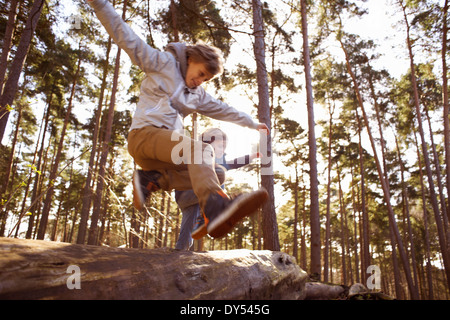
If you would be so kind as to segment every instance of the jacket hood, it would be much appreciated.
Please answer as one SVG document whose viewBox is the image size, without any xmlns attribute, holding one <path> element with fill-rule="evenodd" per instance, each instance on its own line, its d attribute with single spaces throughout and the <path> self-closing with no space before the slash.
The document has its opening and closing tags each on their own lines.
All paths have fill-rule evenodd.
<svg viewBox="0 0 450 320">
<path fill-rule="evenodd" d="M 173 54 L 180 65 L 180 69 L 184 80 L 186 78 L 187 66 L 186 46 L 184 43 L 180 43 L 176 42 L 178 43 L 171 43 L 167 45 L 166 50 L 167 51 Z"/>
</svg>

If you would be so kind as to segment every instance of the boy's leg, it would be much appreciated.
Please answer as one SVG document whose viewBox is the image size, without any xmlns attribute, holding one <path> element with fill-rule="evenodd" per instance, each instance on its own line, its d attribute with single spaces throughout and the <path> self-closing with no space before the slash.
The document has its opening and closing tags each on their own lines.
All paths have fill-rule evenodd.
<svg viewBox="0 0 450 320">
<path fill-rule="evenodd" d="M 163 175 L 156 183 L 164 190 L 182 190 L 193 189 L 198 198 L 208 232 L 212 237 L 217 238 L 224 236 L 239 220 L 252 213 L 266 201 L 268 196 L 266 190 L 260 190 L 244 195 L 232 200 L 223 192 L 214 169 L 214 152 L 211 146 L 200 141 L 196 141 L 173 131 L 149 126 L 141 129 L 131 131 L 128 138 L 128 150 L 138 164 L 145 170 L 156 170 Z M 188 175 L 187 177 L 185 167 L 187 166 Z M 155 166 L 161 164 L 161 168 Z"/>
<path fill-rule="evenodd" d="M 210 145 L 189 138 L 171 130 L 149 126 L 139 129 L 133 130 L 129 133 L 128 142 L 128 150 L 138 164 L 145 170 L 158 170 L 162 175 L 158 182 L 161 188 L 165 190 L 184 190 L 193 189 L 199 200 L 200 205 L 203 207 L 211 193 L 222 191 L 216 174 L 214 168 L 214 151 Z"/>
<path fill-rule="evenodd" d="M 191 206 L 183 208 L 182 211 L 182 220 L 180 230 L 179 237 L 176 244 L 175 249 L 184 250 L 188 250 L 192 246 L 193 242 L 191 235 L 192 230 L 195 223 L 198 215 L 200 211 L 200 206 L 197 204 Z"/>
</svg>

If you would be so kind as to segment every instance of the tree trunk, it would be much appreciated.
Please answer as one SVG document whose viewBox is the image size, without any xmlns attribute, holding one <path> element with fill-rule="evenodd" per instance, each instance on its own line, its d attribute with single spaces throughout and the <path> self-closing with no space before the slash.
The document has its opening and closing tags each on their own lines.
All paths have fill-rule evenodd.
<svg viewBox="0 0 450 320">
<path fill-rule="evenodd" d="M 9 201 L 13 196 L 13 191 L 8 192 L 8 189 L 12 189 L 14 181 L 15 180 L 11 179 L 12 174 L 15 155 L 15 150 L 18 138 L 18 137 L 22 115 L 22 111 L 23 107 L 21 104 L 19 107 L 16 126 L 13 139 L 11 146 L 11 150 L 5 169 L 6 169 L 5 178 L 4 182 L 0 185 L 0 193 L 1 199 L 8 199 L 6 203 L 0 206 L 0 236 L 4 236 L 6 226 L 6 222 L 8 217 L 8 209 Z M 17 234 L 19 227 L 22 216 L 19 216 L 19 220 L 16 232 Z M 27 189 L 28 191 L 28 184 Z"/>
<path fill-rule="evenodd" d="M 0 98 L 0 144 L 3 139 L 4 134 L 10 113 L 8 109 L 12 104 L 17 91 L 19 79 L 28 53 L 32 38 L 44 5 L 44 0 L 35 0 L 28 16 L 25 27 L 24 27 L 20 41 L 16 51 L 15 56 L 8 74 L 8 78 L 4 86 L 3 92 Z"/>
<path fill-rule="evenodd" d="M 440 248 L 442 253 L 447 286 L 450 288 L 450 259 L 447 245 L 446 236 L 444 233 L 443 222 L 440 216 L 433 178 L 433 174 L 431 168 L 429 156 L 422 123 L 423 123 L 421 114 L 419 96 L 415 72 L 414 55 L 413 57 L 412 46 L 410 36 L 410 27 L 407 19 L 405 5 L 404 7 L 403 1 L 399 1 L 402 8 L 406 27 L 406 41 L 410 60 L 411 76 L 411 80 L 414 98 L 414 102 L 417 120 L 419 134 L 421 138 L 423 155 L 425 164 L 429 187 L 430 199 L 435 218 Z"/>
<path fill-rule="evenodd" d="M 166 213 L 164 221 L 165 221 L 164 226 L 164 232 L 163 247 L 167 247 L 168 245 L 169 224 L 171 221 L 170 213 L 171 205 L 171 198 L 170 194 L 167 194 L 167 206 Z"/>
<path fill-rule="evenodd" d="M 88 244 L 95 245 L 98 241 L 98 222 L 101 208 L 101 204 L 105 180 L 106 166 L 112 133 L 112 127 L 114 118 L 116 93 L 118 85 L 118 81 L 120 68 L 120 58 L 122 49 L 118 48 L 116 59 L 112 90 L 109 109 L 108 112 L 108 117 L 106 126 L 104 139 L 102 143 L 100 164 L 99 165 L 99 169 L 97 182 L 96 193 L 94 200 L 93 212 L 91 217 L 91 221 L 88 239 Z M 125 0 L 123 4 L 122 17 L 125 21 L 125 17 L 127 6 L 127 0 Z"/>
<path fill-rule="evenodd" d="M 301 208 L 302 216 L 302 224 L 301 231 L 302 229 L 301 238 L 301 244 L 300 242 L 301 250 L 300 248 L 301 255 L 300 264 L 301 268 L 306 269 L 307 265 L 307 254 L 306 233 L 306 227 L 307 223 L 306 214 L 306 195 L 307 191 L 306 190 L 306 186 L 303 186 L 301 194 L 302 194 L 302 210 Z"/>
<path fill-rule="evenodd" d="M 310 68 L 310 59 L 308 37 L 308 30 L 307 19 L 306 2 L 305 0 L 301 0 L 301 19 L 303 43 L 303 57 L 305 73 L 306 93 L 307 100 L 308 120 L 309 159 L 310 171 L 310 217 L 311 239 L 311 261 L 310 270 L 311 274 L 315 274 L 320 280 L 321 270 L 321 254 L 320 231 L 320 219 L 319 204 L 318 183 L 317 160 L 316 156 L 317 152 L 315 130 L 314 110 L 313 101 L 312 82 Z"/>
<path fill-rule="evenodd" d="M 370 94 L 373 100 L 373 101 L 380 139 L 380 144 L 381 158 L 383 167 L 384 175 L 384 179 L 388 182 L 388 172 L 385 153 L 386 153 L 385 140 L 384 141 L 383 127 L 378 103 L 373 82 L 372 76 L 370 73 L 368 80 L 370 90 Z M 397 245 L 394 234 L 394 230 L 392 226 L 389 228 L 389 232 L 392 249 L 392 264 L 394 271 L 394 275 L 396 292 L 396 296 L 399 300 L 403 298 L 403 292 L 401 284 L 401 280 L 400 271 L 398 264 L 397 252 Z M 390 187 L 387 183 L 388 191 L 390 195 Z M 414 281 L 414 285 L 417 289 L 417 281 Z"/>
<path fill-rule="evenodd" d="M 298 210 L 299 212 L 298 207 L 299 207 L 298 203 L 298 199 L 299 195 L 298 188 L 299 181 L 297 165 L 295 164 L 295 175 L 294 196 L 294 213 L 293 242 L 293 255 L 297 262 L 298 260 Z"/>
<path fill-rule="evenodd" d="M 447 25 L 448 11 L 448 0 L 445 0 L 445 3 L 443 13 L 443 25 L 442 48 L 441 52 L 442 62 L 442 81 L 443 111 L 444 133 L 444 139 L 446 171 L 447 179 L 446 178 L 447 194 L 448 192 L 447 199 L 450 199 L 450 133 L 449 108 L 448 85 L 448 80 L 447 76 L 448 72 L 448 68 L 446 63 L 447 47 L 447 35 L 448 29 Z M 447 212 L 448 220 L 450 220 L 450 206 L 447 206 Z M 450 256 L 450 243 L 448 243 L 448 250 Z M 447 235 L 448 242 L 450 242 L 450 234 Z"/>
<path fill-rule="evenodd" d="M 343 199 L 343 194 L 341 186 L 341 174 L 340 170 L 339 163 L 337 163 L 337 167 L 338 189 L 339 205 L 340 223 L 340 227 L 341 249 L 341 282 L 343 285 L 347 285 L 347 277 L 346 254 L 346 248 L 345 243 L 346 243 L 345 239 L 347 236 L 345 224 L 345 213 Z"/>
<path fill-rule="evenodd" d="M 332 160 L 331 156 L 332 146 L 332 135 L 333 119 L 334 107 L 330 103 L 329 108 L 329 120 L 328 143 L 328 154 L 327 177 L 327 189 L 326 212 L 326 227 L 324 243 L 324 266 L 323 270 L 324 272 L 323 281 L 328 283 L 329 279 L 329 261 L 331 234 L 331 215 L 330 211 L 331 207 L 331 178 Z"/>
<path fill-rule="evenodd" d="M 4 80 L 6 75 L 7 63 L 11 47 L 12 41 L 13 36 L 15 28 L 17 12 L 17 9 L 19 1 L 17 0 L 11 0 L 9 9 L 8 20 L 5 31 L 3 40 L 2 53 L 0 57 L 0 96 L 1 96 L 3 89 Z"/>
<path fill-rule="evenodd" d="M 97 109 L 95 113 L 95 124 L 92 141 L 92 148 L 90 156 L 88 170 L 82 198 L 82 207 L 80 215 L 80 220 L 77 238 L 77 244 L 84 244 L 87 230 L 87 223 L 91 206 L 93 193 L 91 186 L 92 177 L 94 172 L 94 165 L 97 152 L 97 146 L 101 122 L 104 94 L 107 84 L 107 76 L 109 72 L 109 56 L 112 42 L 111 37 L 109 37 L 105 57 L 105 61 L 103 67 L 102 84 L 101 84 L 99 100 Z"/>
<path fill-rule="evenodd" d="M 12 173 L 15 156 L 15 151 L 18 139 L 19 130 L 21 126 L 21 122 L 23 106 L 19 104 L 17 112 L 17 122 L 15 127 L 14 134 L 11 145 L 11 151 L 8 157 L 7 163 L 5 167 L 5 179 L 0 188 L 0 195 L 3 199 L 8 197 L 8 190 L 10 185 L 13 186 L 13 181 L 9 181 Z"/>
<path fill-rule="evenodd" d="M 388 182 L 385 178 L 379 159 L 377 155 L 375 143 L 371 131 L 368 117 L 366 113 L 356 77 L 351 67 L 348 54 L 341 39 L 339 39 L 340 44 L 345 56 L 347 70 L 351 77 L 358 102 L 358 104 L 361 109 L 369 138 L 372 148 L 379 178 L 387 208 L 390 226 L 392 227 L 394 232 L 402 262 L 411 296 L 412 299 L 420 299 L 416 288 L 413 283 L 409 263 L 407 259 L 403 244 L 395 218 L 395 215 L 391 203 Z"/>
<path fill-rule="evenodd" d="M 357 221 L 357 216 L 359 211 L 357 205 L 355 197 L 355 184 L 356 184 L 355 180 L 354 169 L 352 165 L 351 170 L 351 175 L 352 179 L 351 186 L 351 194 L 353 214 L 354 232 L 353 249 L 355 260 L 355 269 L 356 281 L 358 284 L 361 280 L 360 279 L 361 268 L 360 270 L 360 254 L 358 254 L 358 232 L 359 234 L 359 238 L 361 238 L 361 234 L 359 231 L 359 227 L 358 229 L 359 224 Z M 362 247 L 360 247 L 360 250 L 362 250 Z"/>
<path fill-rule="evenodd" d="M 174 42 L 179 42 L 179 33 L 177 23 L 177 11 L 176 7 L 175 2 L 174 0 L 171 0 L 170 6 L 170 10 L 172 21 L 173 34 L 174 38 Z"/>
<path fill-rule="evenodd" d="M 272 161 L 271 137 L 269 133 L 261 142 L 261 147 L 266 148 L 266 152 L 262 152 L 261 184 L 267 191 L 269 195 L 269 200 L 265 202 L 262 208 L 263 217 L 262 222 L 264 245 L 264 249 L 278 251 L 280 248 L 278 233 L 278 229 L 274 201 L 274 187 Z M 253 10 L 254 34 L 255 39 L 254 46 L 254 52 L 257 68 L 258 98 L 259 96 L 258 115 L 259 121 L 266 124 L 269 129 L 271 128 L 271 121 L 267 73 L 265 58 L 264 26 L 263 22 L 261 2 L 258 0 L 252 0 Z"/>
<path fill-rule="evenodd" d="M 72 84 L 72 88 L 65 117 L 64 123 L 62 129 L 57 151 L 56 155 L 49 178 L 49 186 L 44 204 L 43 211 L 38 230 L 37 239 L 44 239 L 47 226 L 49 213 L 51 208 L 52 199 L 54 191 L 54 184 L 57 177 L 58 169 L 64 143 L 65 136 L 71 113 L 76 86 L 81 66 L 81 57 L 78 62 L 76 73 Z"/>
<path fill-rule="evenodd" d="M 357 108 L 355 111 L 358 124 L 358 141 L 359 163 L 360 174 L 361 184 L 361 192 L 360 190 L 361 198 L 361 204 L 362 226 L 361 249 L 362 260 L 361 271 L 361 280 L 366 279 L 366 272 L 367 268 L 371 265 L 370 244 L 369 233 L 369 219 L 367 211 L 366 202 L 365 170 L 364 163 L 364 157 L 362 145 L 362 129 L 361 120 L 358 113 Z"/>
<path fill-rule="evenodd" d="M 40 188 L 42 180 L 41 174 L 38 173 L 42 171 L 44 160 L 45 139 L 51 111 L 51 105 L 53 94 L 52 92 L 49 103 L 47 105 L 44 118 L 44 125 L 42 129 L 42 137 L 40 143 L 36 168 L 37 172 L 35 174 L 32 191 L 31 200 L 30 199 L 31 204 L 29 210 L 32 214 L 29 216 L 28 227 L 26 234 L 26 239 L 31 239 L 33 234 L 33 230 L 38 206 L 36 199 L 38 199 L 41 188 Z M 38 147 L 39 138 L 36 142 L 36 151 Z"/>
<path fill-rule="evenodd" d="M 411 247 L 411 261 L 414 277 L 414 281 L 417 288 L 419 287 L 417 266 L 416 257 L 416 253 L 413 234 L 410 214 L 408 194 L 407 185 L 405 181 L 404 174 L 405 170 L 399 147 L 398 141 L 396 135 L 394 138 L 395 140 L 398 158 L 399 160 L 402 191 L 402 196 L 404 204 L 404 210 L 407 222 L 409 239 Z"/>
<path fill-rule="evenodd" d="M 445 0 L 442 23 L 442 48 L 441 52 L 442 62 L 442 101 L 444 108 L 444 117 L 443 115 L 444 123 L 444 138 L 445 160 L 445 168 L 447 176 L 447 199 L 450 200 L 450 126 L 449 122 L 448 91 L 448 77 L 447 79 L 448 70 L 446 58 L 447 54 L 447 35 L 448 29 L 447 25 L 448 11 L 448 0 Z M 447 253 L 450 258 L 450 229 L 447 234 Z M 447 220 L 450 220 L 450 206 L 447 205 Z"/>
<path fill-rule="evenodd" d="M 449 224 L 448 220 L 444 194 L 441 173 L 441 167 L 440 163 L 439 156 L 436 149 L 436 145 L 434 141 L 434 133 L 433 133 L 431 121 L 428 108 L 426 104 L 423 104 L 424 109 L 429 129 L 430 139 L 430 144 L 434 162 L 435 170 L 435 174 L 437 179 L 436 182 L 438 187 L 440 203 L 441 207 L 442 217 L 444 232 L 447 235 L 449 231 Z"/>
<path fill-rule="evenodd" d="M 128 249 L 6 238 L 0 238 L 0 299 L 144 299 L 173 300 L 214 299 L 226 300 L 243 299 L 303 299 L 305 295 L 305 283 L 308 277 L 295 263 L 292 257 L 282 252 L 242 250 L 198 252 L 161 249 Z"/>
<path fill-rule="evenodd" d="M 431 259 L 431 255 L 428 224 L 428 215 L 427 211 L 425 190 L 423 174 L 421 157 L 419 145 L 417 139 L 415 129 L 414 132 L 414 138 L 415 142 L 418 161 L 419 165 L 420 183 L 421 189 L 422 207 L 424 224 L 425 242 L 425 252 L 427 260 L 427 268 L 428 292 L 428 299 L 434 299 L 434 293 L 432 281 Z"/>
</svg>

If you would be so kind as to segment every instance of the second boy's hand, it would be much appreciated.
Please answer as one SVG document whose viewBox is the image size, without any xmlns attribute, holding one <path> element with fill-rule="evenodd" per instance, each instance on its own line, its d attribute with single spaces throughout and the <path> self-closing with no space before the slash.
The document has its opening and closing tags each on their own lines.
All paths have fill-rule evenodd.
<svg viewBox="0 0 450 320">
<path fill-rule="evenodd" d="M 261 132 L 263 132 L 266 136 L 270 135 L 270 131 L 266 124 L 264 123 L 259 123 L 256 129 Z"/>
</svg>

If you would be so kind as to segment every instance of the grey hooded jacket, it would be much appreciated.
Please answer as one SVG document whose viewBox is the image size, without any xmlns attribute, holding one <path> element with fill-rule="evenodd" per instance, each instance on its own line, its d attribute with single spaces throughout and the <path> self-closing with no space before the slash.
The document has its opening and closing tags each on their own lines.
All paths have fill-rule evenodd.
<svg viewBox="0 0 450 320">
<path fill-rule="evenodd" d="M 136 129 L 151 125 L 179 131 L 183 131 L 183 118 L 194 112 L 219 120 L 231 122 L 243 126 L 256 129 L 258 124 L 247 114 L 239 111 L 225 103 L 212 97 L 200 86 L 192 89 L 187 87 L 184 80 L 186 75 L 187 63 L 184 43 L 173 43 L 168 45 L 165 52 L 154 49 L 136 35 L 133 31 L 116 12 L 112 5 L 106 0 L 94 0 L 89 2 L 93 8 L 98 18 L 117 45 L 128 54 L 132 62 L 143 70 L 146 76 L 141 84 L 140 96 L 130 130 Z"/>
</svg>

